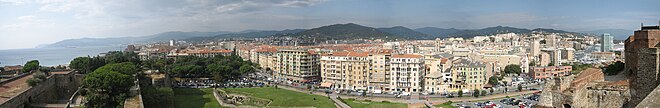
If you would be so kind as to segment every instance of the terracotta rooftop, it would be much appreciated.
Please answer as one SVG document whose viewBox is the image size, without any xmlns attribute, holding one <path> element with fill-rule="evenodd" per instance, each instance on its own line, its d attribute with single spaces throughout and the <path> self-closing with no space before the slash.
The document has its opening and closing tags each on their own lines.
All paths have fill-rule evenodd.
<svg viewBox="0 0 660 108">
<path fill-rule="evenodd" d="M 422 58 L 423 56 L 422 55 L 412 54 L 396 54 L 391 56 L 393 57 L 391 58 Z"/>
<path fill-rule="evenodd" d="M 447 62 L 449 59 L 447 58 L 441 58 L 441 63 L 443 63 L 443 64 Z"/>
<path fill-rule="evenodd" d="M 183 52 L 190 53 L 229 53 L 233 51 L 230 50 L 188 50 Z"/>
<path fill-rule="evenodd" d="M 322 56 L 345 56 L 360 57 L 365 57 L 370 55 L 367 53 L 351 52 L 334 52 L 332 53 L 323 54 Z"/>
<path fill-rule="evenodd" d="M 591 77 L 594 75 L 601 74 L 603 74 L 601 70 L 599 69 L 593 68 L 589 68 L 585 70 L 584 70 L 581 72 L 580 73 L 576 78 L 577 79 L 581 79 Z"/>
</svg>

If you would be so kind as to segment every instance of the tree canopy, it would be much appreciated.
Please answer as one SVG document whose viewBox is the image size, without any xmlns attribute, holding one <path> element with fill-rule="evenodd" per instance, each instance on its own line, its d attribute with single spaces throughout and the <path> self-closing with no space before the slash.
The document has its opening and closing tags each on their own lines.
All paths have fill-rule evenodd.
<svg viewBox="0 0 660 108">
<path fill-rule="evenodd" d="M 38 71 L 34 73 L 32 78 L 31 78 L 25 81 L 28 83 L 28 85 L 32 87 L 37 85 L 45 81 L 47 77 L 43 72 Z"/>
<path fill-rule="evenodd" d="M 40 66 L 39 61 L 37 60 L 33 60 L 26 62 L 26 63 L 23 68 L 22 67 L 23 72 L 30 72 L 36 70 L 38 70 Z"/>
<path fill-rule="evenodd" d="M 70 66 L 72 69 L 76 70 L 80 73 L 88 73 L 93 71 L 100 67 L 105 65 L 106 63 L 105 59 L 98 56 L 96 57 L 91 57 L 93 58 L 87 57 L 78 57 L 74 59 L 70 62 Z"/>
<path fill-rule="evenodd" d="M 520 75 L 522 71 L 522 68 L 521 70 L 520 65 L 510 64 L 511 65 L 507 65 L 504 70 L 505 73 L 508 74 L 515 74 Z"/>
<path fill-rule="evenodd" d="M 108 64 L 99 68 L 94 71 L 113 71 L 121 73 L 127 75 L 132 75 L 139 72 L 140 69 L 135 65 L 131 62 L 124 62 L 122 63 L 118 63 Z"/>
<path fill-rule="evenodd" d="M 128 91 L 134 84 L 134 79 L 132 76 L 120 73 L 120 72 L 113 71 L 106 69 L 101 69 L 88 74 L 83 80 L 83 85 L 89 93 L 87 93 L 86 97 L 89 102 L 88 104 L 93 107 L 114 107 L 122 105 L 127 96 Z"/>
<path fill-rule="evenodd" d="M 235 56 L 218 56 L 211 58 L 205 58 L 190 56 L 192 57 L 183 57 L 179 58 L 169 67 L 171 71 L 171 75 L 182 77 L 212 77 L 214 80 L 219 81 L 232 79 L 236 79 L 241 75 L 251 72 L 255 70 L 252 63 L 248 61 L 243 61 L 240 57 L 233 55 Z"/>
<path fill-rule="evenodd" d="M 618 61 L 614 63 L 609 65 L 606 67 L 605 68 L 603 72 L 607 75 L 616 75 L 625 68 L 625 64 L 623 62 L 619 61 Z"/>
<path fill-rule="evenodd" d="M 494 85 L 492 86 L 498 85 L 498 78 L 495 76 L 491 76 L 488 81 L 489 84 Z"/>
</svg>

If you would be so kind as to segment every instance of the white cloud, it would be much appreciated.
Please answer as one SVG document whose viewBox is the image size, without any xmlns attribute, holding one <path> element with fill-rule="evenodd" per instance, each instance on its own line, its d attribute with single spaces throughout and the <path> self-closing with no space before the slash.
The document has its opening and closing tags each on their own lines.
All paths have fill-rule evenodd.
<svg viewBox="0 0 660 108">
<path fill-rule="evenodd" d="M 32 15 L 27 15 L 29 16 L 21 16 L 16 18 L 17 21 L 15 23 L 4 25 L 0 27 L 1 28 L 8 30 L 16 30 L 32 28 L 40 28 L 52 26 L 51 23 L 49 23 L 44 20 Z"/>
</svg>

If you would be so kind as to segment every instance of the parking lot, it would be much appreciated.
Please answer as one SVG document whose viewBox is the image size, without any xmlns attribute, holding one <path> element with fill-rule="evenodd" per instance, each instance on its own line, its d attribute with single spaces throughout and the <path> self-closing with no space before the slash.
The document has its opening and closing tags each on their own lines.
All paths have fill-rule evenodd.
<svg viewBox="0 0 660 108">
<path fill-rule="evenodd" d="M 531 106 L 536 105 L 538 101 L 539 97 L 539 94 L 529 94 L 531 95 L 515 96 L 517 97 L 504 98 L 488 100 L 479 101 L 475 102 L 456 102 L 451 105 L 456 106 L 460 108 L 520 108 L 521 106 L 515 103 L 519 102 L 524 103 L 525 108 L 531 108 Z M 490 105 L 491 107 L 488 106 Z"/>
</svg>

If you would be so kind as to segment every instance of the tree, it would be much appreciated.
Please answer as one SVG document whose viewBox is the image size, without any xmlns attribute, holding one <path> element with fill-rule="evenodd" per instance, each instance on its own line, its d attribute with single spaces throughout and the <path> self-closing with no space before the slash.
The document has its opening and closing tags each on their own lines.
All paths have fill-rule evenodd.
<svg viewBox="0 0 660 108">
<path fill-rule="evenodd" d="M 37 71 L 32 75 L 33 77 L 27 80 L 26 79 L 26 84 L 27 82 L 29 86 L 33 87 L 45 81 L 47 77 L 43 72 Z"/>
<path fill-rule="evenodd" d="M 218 82 L 223 82 L 227 79 L 229 79 L 229 72 L 232 71 L 232 68 L 228 66 L 226 66 L 216 63 L 215 63 L 207 66 L 206 71 L 211 72 L 212 75 L 214 80 Z"/>
<path fill-rule="evenodd" d="M 536 66 L 536 62 L 532 61 L 527 65 L 532 66 Z"/>
<path fill-rule="evenodd" d="M 472 95 L 475 97 L 479 97 L 480 95 L 480 91 L 478 89 L 474 89 Z"/>
<path fill-rule="evenodd" d="M 70 63 L 70 67 L 80 73 L 89 73 L 95 70 L 100 67 L 105 65 L 106 63 L 105 59 L 102 58 L 98 56 L 96 57 L 91 58 L 89 57 L 78 57 L 71 61 Z"/>
<path fill-rule="evenodd" d="M 184 76 L 188 77 L 193 76 L 198 76 L 199 74 L 200 73 L 204 71 L 203 67 L 195 65 L 178 65 L 180 66 L 175 66 L 172 70 L 173 73 L 179 76 Z"/>
<path fill-rule="evenodd" d="M 492 86 L 498 85 L 498 78 L 494 76 L 491 76 L 488 81 L 489 84 L 494 85 Z"/>
<path fill-rule="evenodd" d="M 521 70 L 520 65 L 510 64 L 511 65 L 507 65 L 504 70 L 505 73 L 508 74 L 515 74 L 520 75 L 521 71 L 522 73 L 522 68 Z"/>
<path fill-rule="evenodd" d="M 141 70 L 139 68 L 131 62 L 125 62 L 121 63 L 118 63 L 108 64 L 97 69 L 94 71 L 102 71 L 100 70 L 107 71 L 113 71 L 121 73 L 127 75 L 132 75 L 137 73 Z"/>
<path fill-rule="evenodd" d="M 243 64 L 239 69 L 241 74 L 249 73 L 254 72 L 255 69 L 250 65 L 248 64 Z"/>
<path fill-rule="evenodd" d="M 458 90 L 458 97 L 462 97 L 463 93 L 463 91 L 462 90 Z"/>
<path fill-rule="evenodd" d="M 89 100 L 88 104 L 93 107 L 117 107 L 121 106 L 126 98 L 130 88 L 134 85 L 133 81 L 134 81 L 133 77 L 129 75 L 123 74 L 118 72 L 105 69 L 100 69 L 102 70 L 95 71 L 85 76 L 83 80 L 82 87 L 84 87 L 88 92 L 85 97 Z"/>
<path fill-rule="evenodd" d="M 625 68 L 625 64 L 623 63 L 624 62 L 618 61 L 614 63 L 609 65 L 604 69 L 603 73 L 605 73 L 605 75 L 616 75 Z"/>
<path fill-rule="evenodd" d="M 117 63 L 128 62 L 132 62 L 137 64 L 141 63 L 140 62 L 136 53 L 132 52 L 128 52 L 114 51 L 110 51 L 112 52 L 108 52 L 108 53 L 105 57 L 107 63 Z"/>
<path fill-rule="evenodd" d="M 22 67 L 23 72 L 30 72 L 34 70 L 37 70 L 40 66 L 39 61 L 37 60 L 33 60 L 26 62 L 26 63 L 23 68 Z"/>
<path fill-rule="evenodd" d="M 486 90 L 482 90 L 480 94 L 482 95 L 480 96 L 484 96 L 488 93 L 487 92 Z"/>
<path fill-rule="evenodd" d="M 78 57 L 74 59 L 70 62 L 70 67 L 75 70 L 76 70 L 81 73 L 86 73 L 91 72 L 91 68 L 89 65 L 91 61 L 91 58 L 87 57 Z"/>
<path fill-rule="evenodd" d="M 490 94 L 493 94 L 494 93 L 494 89 L 492 88 L 488 89 L 490 90 Z"/>
<path fill-rule="evenodd" d="M 522 86 L 520 85 L 518 85 L 517 88 L 519 92 L 522 91 Z"/>
</svg>

